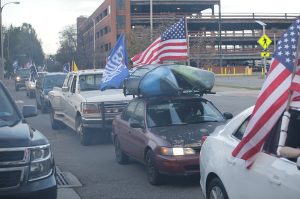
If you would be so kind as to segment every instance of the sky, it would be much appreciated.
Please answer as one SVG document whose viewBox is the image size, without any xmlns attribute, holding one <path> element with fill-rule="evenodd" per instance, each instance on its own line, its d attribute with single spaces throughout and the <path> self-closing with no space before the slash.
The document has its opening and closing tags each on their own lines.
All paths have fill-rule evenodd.
<svg viewBox="0 0 300 199">
<path fill-rule="evenodd" d="M 3 26 L 11 25 L 16 26 L 20 26 L 24 23 L 30 23 L 36 31 L 38 38 L 41 40 L 43 49 L 46 54 L 55 54 L 59 45 L 59 34 L 65 27 L 76 23 L 76 18 L 81 15 L 86 16 L 90 16 L 103 1 L 103 0 L 15 0 L 20 2 L 18 5 L 12 4 L 6 5 L 2 13 Z M 277 0 L 221 0 L 221 9 L 222 13 L 296 13 L 300 14 L 300 0 L 284 0 L 284 2 Z M 3 4 L 14 0 L 0 0 Z M 217 6 L 216 9 L 218 11 Z"/>
</svg>

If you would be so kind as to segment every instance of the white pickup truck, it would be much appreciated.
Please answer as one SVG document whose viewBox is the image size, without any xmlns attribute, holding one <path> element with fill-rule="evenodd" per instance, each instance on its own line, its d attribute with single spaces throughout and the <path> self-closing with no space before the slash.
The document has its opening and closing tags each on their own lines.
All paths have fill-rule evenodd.
<svg viewBox="0 0 300 199">
<path fill-rule="evenodd" d="M 100 129 L 96 132 L 103 132 L 102 130 L 111 128 L 112 121 L 116 115 L 120 113 L 127 104 L 132 98 L 131 96 L 124 96 L 122 89 L 108 89 L 104 91 L 100 91 L 100 84 L 104 70 L 102 69 L 97 69 L 95 70 L 83 70 L 75 72 L 71 72 L 67 75 L 62 88 L 55 87 L 48 93 L 50 105 L 50 115 L 51 125 L 53 129 L 59 129 L 64 124 L 70 127 L 80 135 L 82 145 L 88 145 L 91 138 L 89 129 Z"/>
</svg>

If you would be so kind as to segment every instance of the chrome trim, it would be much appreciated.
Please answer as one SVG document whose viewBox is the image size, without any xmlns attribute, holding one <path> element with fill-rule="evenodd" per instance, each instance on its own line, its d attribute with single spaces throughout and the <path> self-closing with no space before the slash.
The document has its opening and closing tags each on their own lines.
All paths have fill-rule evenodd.
<svg viewBox="0 0 300 199">
<path fill-rule="evenodd" d="M 4 168 L 0 168 L 0 172 L 11 171 L 21 171 L 21 173 L 19 181 L 17 185 L 12 187 L 0 188 L 1 191 L 6 190 L 18 188 L 20 185 L 22 181 L 23 183 L 25 170 L 28 170 L 29 167 L 27 166 L 23 167 L 16 167 Z"/>
<path fill-rule="evenodd" d="M 25 164 L 30 162 L 30 150 L 28 148 L 22 147 L 20 148 L 2 148 L 0 149 L 0 153 L 3 152 L 17 152 L 19 151 L 24 152 L 23 158 L 22 160 L 14 161 L 4 162 L 0 162 L 0 166 L 5 166 L 18 165 Z"/>
<path fill-rule="evenodd" d="M 30 182 L 40 180 L 48 177 L 52 175 L 53 171 L 53 169 L 51 168 L 49 173 L 47 175 L 36 178 L 30 179 L 29 178 L 28 176 L 28 182 Z M 30 175 L 30 170 L 29 172 L 29 177 Z"/>
</svg>

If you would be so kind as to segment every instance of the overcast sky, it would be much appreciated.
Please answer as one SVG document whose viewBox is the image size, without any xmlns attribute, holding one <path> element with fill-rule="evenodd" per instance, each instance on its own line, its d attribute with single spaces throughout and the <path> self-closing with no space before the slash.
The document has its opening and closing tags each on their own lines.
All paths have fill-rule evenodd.
<svg viewBox="0 0 300 199">
<path fill-rule="evenodd" d="M 25 22 L 31 24 L 36 31 L 39 39 L 41 40 L 43 49 L 46 54 L 55 54 L 58 47 L 59 39 L 59 32 L 64 29 L 65 26 L 71 25 L 76 23 L 76 18 L 81 15 L 90 16 L 95 10 L 104 0 L 16 0 L 21 3 L 18 5 L 10 4 L 12 5 L 6 5 L 2 12 L 3 20 L 3 24 L 6 26 L 12 24 L 15 26 L 19 26 Z M 300 13 L 300 0 L 284 0 L 284 2 L 272 0 L 221 0 L 221 8 L 223 13 L 296 13 Z M 15 0 L 0 0 L 3 4 Z"/>
</svg>

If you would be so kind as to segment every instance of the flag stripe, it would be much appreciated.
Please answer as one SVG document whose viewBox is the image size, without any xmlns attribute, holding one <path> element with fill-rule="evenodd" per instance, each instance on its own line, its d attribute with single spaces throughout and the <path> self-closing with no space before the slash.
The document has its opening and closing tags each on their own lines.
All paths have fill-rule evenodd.
<svg viewBox="0 0 300 199">
<path fill-rule="evenodd" d="M 187 50 L 185 49 L 175 49 L 177 50 L 166 48 L 168 49 L 162 49 L 159 51 L 155 52 L 155 53 L 150 60 L 145 61 L 146 64 L 150 64 L 151 63 L 157 59 L 161 60 L 163 58 L 167 56 L 174 56 L 172 57 L 181 56 L 185 56 L 185 58 L 187 54 Z"/>
</svg>

